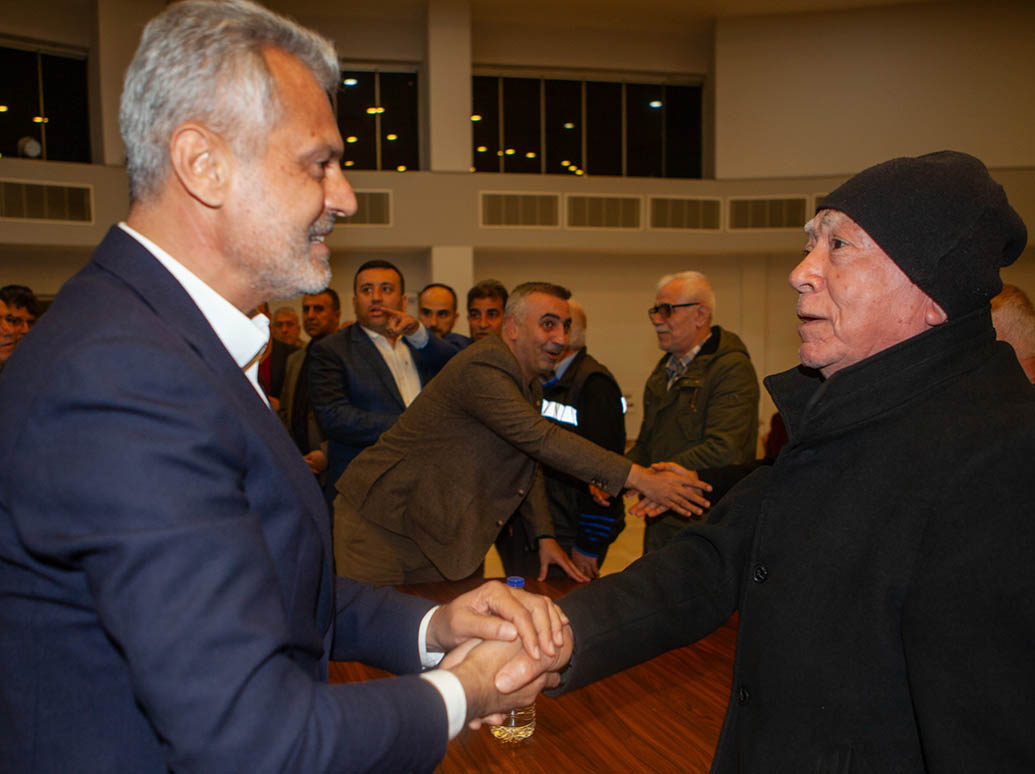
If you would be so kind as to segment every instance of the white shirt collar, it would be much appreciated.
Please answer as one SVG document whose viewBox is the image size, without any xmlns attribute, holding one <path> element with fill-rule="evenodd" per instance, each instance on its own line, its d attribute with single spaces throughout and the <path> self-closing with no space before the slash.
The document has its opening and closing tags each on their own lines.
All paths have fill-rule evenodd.
<svg viewBox="0 0 1035 774">
<path fill-rule="evenodd" d="M 269 320 L 261 312 L 250 319 L 232 304 L 159 246 L 123 222 L 118 226 L 143 245 L 176 279 L 195 303 L 235 362 L 244 372 L 265 401 L 265 394 L 258 382 L 258 362 L 269 340 Z"/>
</svg>

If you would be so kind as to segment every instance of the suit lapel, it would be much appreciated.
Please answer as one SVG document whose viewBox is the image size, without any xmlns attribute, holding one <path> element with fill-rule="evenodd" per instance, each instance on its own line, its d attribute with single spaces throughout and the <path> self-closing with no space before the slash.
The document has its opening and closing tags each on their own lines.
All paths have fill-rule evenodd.
<svg viewBox="0 0 1035 774">
<path fill-rule="evenodd" d="M 377 347 L 359 324 L 355 323 L 350 328 L 350 336 L 354 346 L 358 348 L 364 358 L 371 366 L 382 383 L 384 389 L 396 402 L 401 410 L 405 410 L 406 406 L 389 368 Z"/>
<path fill-rule="evenodd" d="M 198 307 L 175 278 L 139 242 L 117 227 L 113 227 L 95 253 L 94 261 L 106 270 L 118 276 L 135 290 L 164 322 L 179 333 L 186 342 L 216 375 L 240 413 L 276 456 L 279 468 L 298 492 L 300 503 L 318 528 L 324 544 L 325 568 L 333 565 L 330 559 L 331 544 L 325 502 L 308 469 L 279 419 L 261 398 L 244 373 L 230 355 Z"/>
</svg>

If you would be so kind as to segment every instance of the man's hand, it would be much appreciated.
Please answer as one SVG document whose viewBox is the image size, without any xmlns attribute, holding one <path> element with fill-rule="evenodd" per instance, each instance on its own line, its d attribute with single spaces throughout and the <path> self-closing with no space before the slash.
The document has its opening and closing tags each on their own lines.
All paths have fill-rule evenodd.
<svg viewBox="0 0 1035 774">
<path fill-rule="evenodd" d="M 303 457 L 310 469 L 312 473 L 317 475 L 326 470 L 328 463 L 327 458 L 322 450 L 317 449 L 310 452 Z"/>
<path fill-rule="evenodd" d="M 711 491 L 712 487 L 705 482 L 699 479 L 695 471 L 689 470 L 674 462 L 658 462 L 651 465 L 651 470 L 660 473 L 671 473 L 683 477 L 688 485 L 702 491 Z M 659 515 L 669 509 L 667 505 L 658 502 L 639 492 L 640 500 L 628 509 L 631 515 L 647 518 Z M 696 492 L 696 502 L 707 508 L 710 504 L 700 493 Z M 693 513 L 698 516 L 704 511 L 696 508 Z"/>
<path fill-rule="evenodd" d="M 500 724 L 504 719 L 501 713 L 531 704 L 542 689 L 556 686 L 559 682 L 559 672 L 570 660 L 573 642 L 570 627 L 565 626 L 563 644 L 552 657 L 544 655 L 541 659 L 533 659 L 516 643 L 469 641 L 449 654 L 440 666 L 454 672 L 462 683 L 467 699 L 469 725 L 476 729 L 484 722 Z"/>
<path fill-rule="evenodd" d="M 598 557 L 594 557 L 581 553 L 577 548 L 573 547 L 571 557 L 573 564 L 585 575 L 590 579 L 594 579 L 599 577 Z"/>
<path fill-rule="evenodd" d="M 387 316 L 385 324 L 385 333 L 387 337 L 396 338 L 402 335 L 409 335 L 415 333 L 419 328 L 420 323 L 417 319 L 411 316 L 404 311 L 391 309 L 387 307 L 381 307 Z"/>
<path fill-rule="evenodd" d="M 656 463 L 650 470 L 634 464 L 627 479 L 626 486 L 635 490 L 658 505 L 675 511 L 685 516 L 700 515 L 711 503 L 701 495 L 701 491 L 710 491 L 711 487 L 697 478 L 696 474 L 674 463 Z"/>
<path fill-rule="evenodd" d="M 550 564 L 556 564 L 573 579 L 579 582 L 588 582 L 591 577 L 584 574 L 574 562 L 567 555 L 554 538 L 541 537 L 538 541 L 538 550 L 540 562 L 540 573 L 537 580 L 542 581 L 546 579 Z"/>
<path fill-rule="evenodd" d="M 610 504 L 611 497 L 609 493 L 602 489 L 589 483 L 588 485 L 590 493 L 596 503 L 604 508 Z"/>
<path fill-rule="evenodd" d="M 437 609 L 431 618 L 426 635 L 426 643 L 429 651 L 449 651 L 469 639 L 512 641 L 519 637 L 529 657 L 537 659 L 542 651 L 552 657 L 563 643 L 563 628 L 568 622 L 562 611 L 547 597 L 528 593 L 520 589 L 511 588 L 497 581 L 489 581 L 476 589 L 459 596 L 450 603 Z"/>
</svg>

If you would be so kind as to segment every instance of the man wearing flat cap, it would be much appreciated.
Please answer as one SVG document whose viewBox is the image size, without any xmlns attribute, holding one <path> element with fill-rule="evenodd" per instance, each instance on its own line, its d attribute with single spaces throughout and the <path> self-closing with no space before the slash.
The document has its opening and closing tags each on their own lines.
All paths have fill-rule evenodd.
<svg viewBox="0 0 1035 774">
<path fill-rule="evenodd" d="M 714 508 L 707 523 L 688 527 L 663 549 L 561 600 L 574 636 L 557 663 L 572 655 L 559 691 L 570 690 L 708 634 L 739 609 L 738 645 L 729 706 L 711 771 L 731 772 L 1026 772 L 1035 772 L 1035 573 L 1030 553 L 1035 542 L 1035 396 L 1009 346 L 995 339 L 988 302 L 1000 289 L 999 269 L 1017 259 L 1026 244 L 1026 228 L 980 160 L 958 152 L 943 152 L 887 162 L 865 170 L 829 194 L 809 224 L 804 258 L 789 277 L 798 294 L 801 366 L 764 380 L 789 430 L 789 440 L 773 466 L 751 474 Z M 519 655 L 508 667 L 517 676 L 530 666 Z"/>
</svg>

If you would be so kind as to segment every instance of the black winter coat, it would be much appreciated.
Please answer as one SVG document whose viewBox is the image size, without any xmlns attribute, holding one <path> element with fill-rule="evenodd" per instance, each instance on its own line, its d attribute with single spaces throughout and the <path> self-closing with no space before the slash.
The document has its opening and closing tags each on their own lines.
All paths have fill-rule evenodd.
<svg viewBox="0 0 1035 774">
<path fill-rule="evenodd" d="M 762 468 L 738 485 L 702 525 L 691 525 L 668 547 L 561 600 L 575 632 L 576 651 L 564 684 L 567 690 L 707 635 L 739 608 L 740 626 L 731 698 L 712 770 L 721 774 L 840 772 L 1035 772 L 1035 503 L 1035 394 L 1007 345 L 996 343 L 987 308 L 939 326 L 822 380 L 813 372 L 798 368 L 765 380 L 787 424 L 791 438 L 772 468 Z"/>
</svg>

